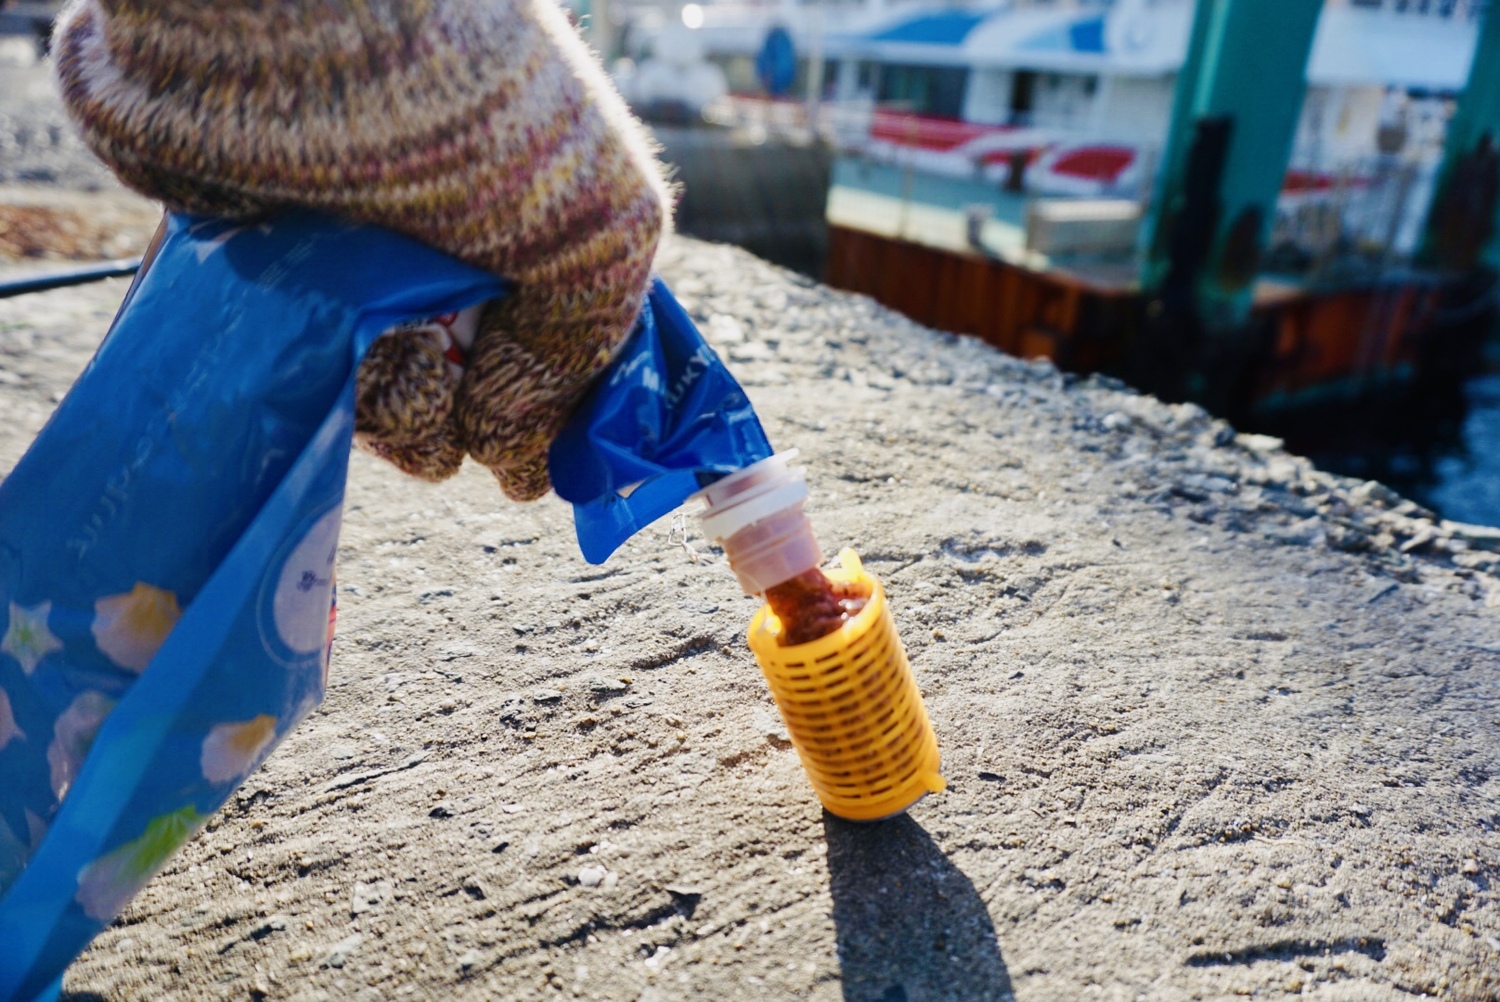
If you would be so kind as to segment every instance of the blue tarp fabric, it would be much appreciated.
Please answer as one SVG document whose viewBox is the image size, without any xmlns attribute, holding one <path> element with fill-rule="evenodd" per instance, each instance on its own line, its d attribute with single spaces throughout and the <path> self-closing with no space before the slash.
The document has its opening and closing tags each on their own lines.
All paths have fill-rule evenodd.
<svg viewBox="0 0 1500 1002">
<path fill-rule="evenodd" d="M 0 959 L 0 1002 L 31 1002 L 55 997 L 68 964 L 323 696 L 332 634 L 334 569 L 354 410 L 354 370 L 372 340 L 395 323 L 452 312 L 505 294 L 504 283 L 397 235 L 302 213 L 257 224 L 174 216 L 156 260 L 128 297 L 94 359 L 0 489 Z M 709 480 L 771 454 L 748 400 L 659 282 L 629 343 L 559 441 L 551 456 L 553 480 L 574 507 L 581 547 L 596 562 Z"/>
</svg>

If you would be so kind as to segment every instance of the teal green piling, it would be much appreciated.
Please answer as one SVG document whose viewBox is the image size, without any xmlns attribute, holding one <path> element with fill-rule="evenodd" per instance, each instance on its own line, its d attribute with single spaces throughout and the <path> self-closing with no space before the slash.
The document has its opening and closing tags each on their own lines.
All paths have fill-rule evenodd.
<svg viewBox="0 0 1500 1002">
<path fill-rule="evenodd" d="M 1228 118 L 1230 131 L 1218 197 L 1219 209 L 1209 257 L 1198 271 L 1196 290 L 1200 316 L 1210 328 L 1235 327 L 1247 315 L 1259 253 L 1268 239 L 1305 94 L 1306 66 L 1322 4 L 1320 0 L 1198 0 L 1188 52 L 1178 77 L 1172 117 L 1163 154 L 1158 190 L 1146 219 L 1142 281 L 1148 291 L 1158 290 L 1167 272 L 1173 222 L 1183 206 L 1189 150 L 1199 123 L 1207 119 Z"/>
<path fill-rule="evenodd" d="M 1465 271 L 1482 262 L 1500 270 L 1500 244 L 1495 238 L 1500 222 L 1495 201 L 1472 189 L 1466 193 L 1454 191 L 1456 186 L 1484 184 L 1483 178 L 1473 176 L 1484 172 L 1480 144 L 1487 135 L 1493 147 L 1500 148 L 1500 19 L 1491 3 L 1481 15 L 1479 35 L 1470 75 L 1448 128 L 1443 159 L 1438 172 L 1437 192 L 1424 229 L 1420 260 L 1429 265 L 1451 271 Z M 1473 226 L 1463 227 L 1463 217 L 1488 200 L 1488 219 L 1469 219 Z"/>
</svg>

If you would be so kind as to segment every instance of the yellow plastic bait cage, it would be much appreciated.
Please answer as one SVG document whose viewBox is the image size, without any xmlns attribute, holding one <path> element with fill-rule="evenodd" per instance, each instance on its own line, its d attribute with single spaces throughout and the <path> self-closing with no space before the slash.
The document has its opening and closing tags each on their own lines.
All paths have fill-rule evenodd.
<svg viewBox="0 0 1500 1002">
<path fill-rule="evenodd" d="M 928 793 L 945 789 L 936 738 L 879 580 L 865 572 L 857 555 L 847 548 L 841 552 L 842 569 L 827 572 L 833 581 L 868 583 L 871 596 L 862 610 L 833 633 L 809 643 L 785 647 L 777 644 L 780 622 L 767 605 L 751 621 L 747 640 L 763 672 L 808 777 L 821 803 L 829 812 L 848 820 L 873 821 L 902 813 Z"/>
</svg>

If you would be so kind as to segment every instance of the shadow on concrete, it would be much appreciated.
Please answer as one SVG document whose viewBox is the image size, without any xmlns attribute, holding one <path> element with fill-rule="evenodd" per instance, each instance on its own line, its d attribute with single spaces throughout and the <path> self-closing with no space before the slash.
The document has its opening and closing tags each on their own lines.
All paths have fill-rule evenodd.
<svg viewBox="0 0 1500 1002">
<path fill-rule="evenodd" d="M 987 909 L 970 880 L 945 857 L 926 832 L 907 815 L 869 825 L 844 821 L 824 812 L 824 819 L 838 949 L 841 963 L 844 997 L 847 1002 L 927 1002 L 931 1000 L 962 1000 L 968 1002 L 1013 1002 L 1012 986 Z"/>
</svg>

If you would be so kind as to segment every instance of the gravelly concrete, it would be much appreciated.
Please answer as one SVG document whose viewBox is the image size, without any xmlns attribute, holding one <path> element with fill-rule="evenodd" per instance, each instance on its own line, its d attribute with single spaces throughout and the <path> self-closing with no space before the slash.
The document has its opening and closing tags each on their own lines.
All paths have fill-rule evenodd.
<svg viewBox="0 0 1500 1002">
<path fill-rule="evenodd" d="M 581 562 L 561 503 L 505 504 L 481 470 L 435 488 L 400 478 L 361 455 L 354 464 L 341 557 L 341 613 L 330 699 L 69 972 L 67 989 L 80 999 L 700 998 L 1125 1000 L 1254 997 L 1492 999 L 1500 995 L 1500 558 L 1493 532 L 1441 523 L 1379 487 L 1336 479 L 1191 407 L 1174 407 L 919 328 L 875 305 L 792 278 L 738 251 L 679 239 L 664 253 L 663 272 L 744 381 L 777 446 L 801 448 L 815 495 L 809 508 L 827 550 L 853 544 L 886 584 L 942 743 L 950 791 L 881 826 L 846 825 L 819 812 L 741 636 L 753 606 L 690 524 L 645 532 L 601 569 Z M 123 288 L 122 282 L 0 303 L 0 470 L 14 462 L 91 350 Z M 614 875 L 585 887 L 584 867 Z"/>
<path fill-rule="evenodd" d="M 57 261 L 112 259 L 139 255 L 150 239 L 160 215 L 159 206 L 123 188 L 87 148 L 68 121 L 46 65 L 38 62 L 29 39 L 0 36 L 0 279 L 58 268 Z"/>
<path fill-rule="evenodd" d="M 118 183 L 87 149 L 70 124 L 45 66 L 36 60 L 34 49 L 27 39 L 0 36 L 0 184 L 43 184 L 88 191 L 119 190 Z"/>
</svg>

